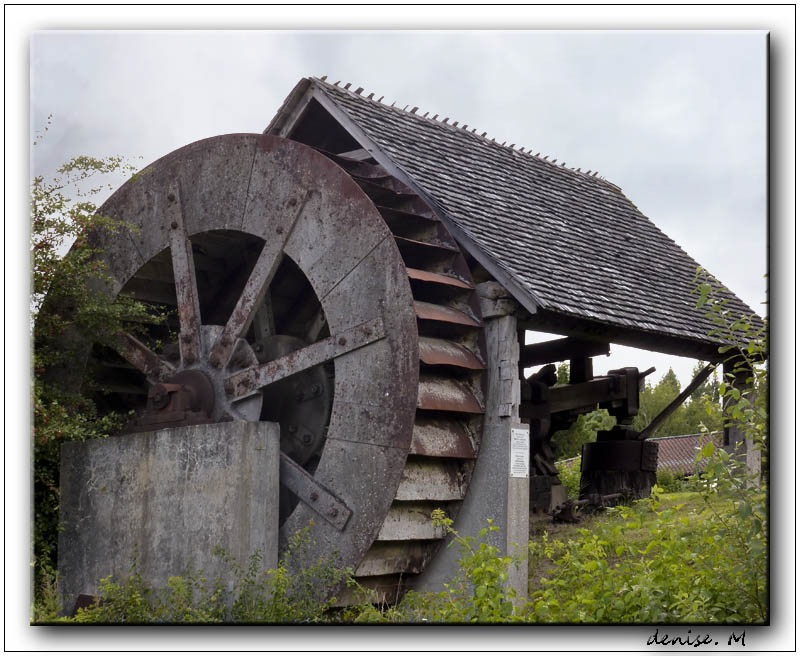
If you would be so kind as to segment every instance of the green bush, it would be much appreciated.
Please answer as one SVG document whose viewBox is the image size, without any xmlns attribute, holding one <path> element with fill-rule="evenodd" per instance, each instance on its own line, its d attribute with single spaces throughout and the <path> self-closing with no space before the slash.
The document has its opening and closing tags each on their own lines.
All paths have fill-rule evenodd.
<svg viewBox="0 0 800 656">
<path fill-rule="evenodd" d="M 34 610 L 34 623 L 126 624 L 245 623 L 318 623 L 329 621 L 329 616 L 337 601 L 331 593 L 343 585 L 353 585 L 352 570 L 335 566 L 336 554 L 318 560 L 305 568 L 298 567 L 298 562 L 305 562 L 310 543 L 310 528 L 308 527 L 292 538 L 288 549 L 275 568 L 263 570 L 261 553 L 254 553 L 245 565 L 221 550 L 214 551 L 228 565 L 233 581 L 232 589 L 228 590 L 222 579 L 211 581 L 191 568 L 181 576 L 170 577 L 165 588 L 157 589 L 144 579 L 135 560 L 127 577 L 117 582 L 110 576 L 101 580 L 98 597 L 91 606 L 80 609 L 74 617 L 58 617 L 61 612 L 54 578 L 48 578 Z"/>
<path fill-rule="evenodd" d="M 134 171 L 131 164 L 118 157 L 101 158 L 75 157 L 60 168 L 56 177 L 47 180 L 39 176 L 32 181 L 30 192 L 30 252 L 32 269 L 31 324 L 33 351 L 33 434 L 32 438 L 34 514 L 33 521 L 35 596 L 44 591 L 57 563 L 56 550 L 58 528 L 60 447 L 63 442 L 105 437 L 119 428 L 128 417 L 99 411 L 89 393 L 98 387 L 87 378 L 85 389 L 77 389 L 75 364 L 86 359 L 83 343 L 109 343 L 120 330 L 140 335 L 144 324 L 163 324 L 167 313 L 123 295 L 112 299 L 107 292 L 111 278 L 92 239 L 94 231 L 116 232 L 131 227 L 126 223 L 96 213 L 98 207 L 90 200 L 107 187 L 101 182 L 111 176 L 127 176 Z"/>
<path fill-rule="evenodd" d="M 686 491 L 694 489 L 691 480 L 686 475 L 676 474 L 668 470 L 660 469 L 656 475 L 656 485 L 666 493 Z"/>
<path fill-rule="evenodd" d="M 452 528 L 452 519 L 446 517 L 443 511 L 437 510 L 432 514 L 434 524 L 445 528 L 454 539 L 448 546 L 458 545 L 460 551 L 458 576 L 439 592 L 408 592 L 396 606 L 381 610 L 367 604 L 361 606 L 353 621 L 359 623 L 507 623 L 524 621 L 523 615 L 515 610 L 516 592 L 508 586 L 509 568 L 515 560 L 509 556 L 501 556 L 499 548 L 487 542 L 486 538 L 499 530 L 489 518 L 487 527 L 481 529 L 477 540 L 471 536 L 462 536 Z"/>
<path fill-rule="evenodd" d="M 581 457 L 579 456 L 576 460 L 564 461 L 559 461 L 555 463 L 558 472 L 558 476 L 562 484 L 566 487 L 569 498 L 578 500 L 580 493 L 581 465 Z"/>
</svg>

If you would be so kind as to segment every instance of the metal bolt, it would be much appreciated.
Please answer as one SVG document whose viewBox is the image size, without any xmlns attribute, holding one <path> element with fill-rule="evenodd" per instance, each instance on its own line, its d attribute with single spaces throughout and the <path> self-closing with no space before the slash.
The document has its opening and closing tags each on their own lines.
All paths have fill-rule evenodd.
<svg viewBox="0 0 800 656">
<path fill-rule="evenodd" d="M 312 491 L 310 495 L 311 502 L 312 501 L 317 501 L 319 497 L 319 495 L 317 491 Z"/>
<path fill-rule="evenodd" d="M 172 229 L 176 229 L 178 228 L 178 224 L 176 221 L 172 221 L 171 224 L 170 223 Z"/>
<path fill-rule="evenodd" d="M 264 350 L 263 344 L 259 344 L 261 343 L 257 344 L 254 347 L 255 352 L 260 353 Z"/>
<path fill-rule="evenodd" d="M 335 518 L 338 514 L 338 509 L 334 508 L 330 508 L 332 509 L 329 509 L 328 514 L 330 517 Z"/>
<path fill-rule="evenodd" d="M 312 437 L 309 433 L 305 433 L 302 437 L 302 440 L 303 444 L 307 445 L 311 443 L 312 441 Z"/>
<path fill-rule="evenodd" d="M 297 432 L 298 428 L 296 425 L 289 425 L 287 431 L 291 434 L 293 434 Z"/>
<path fill-rule="evenodd" d="M 297 199 L 295 198 L 291 198 L 288 202 L 289 206 L 295 206 L 297 203 Z"/>
<path fill-rule="evenodd" d="M 176 198 L 174 193 L 169 193 L 167 196 L 168 201 L 170 202 L 174 202 Z"/>
<path fill-rule="evenodd" d="M 345 337 L 340 337 L 338 341 L 339 346 L 343 346 L 347 344 L 347 341 Z"/>
<path fill-rule="evenodd" d="M 303 391 L 301 391 L 296 394 L 296 400 L 299 401 L 303 401 L 305 397 L 305 395 Z"/>
<path fill-rule="evenodd" d="M 283 228 L 282 226 L 278 226 L 276 229 L 276 233 L 279 235 L 283 233 Z"/>
<path fill-rule="evenodd" d="M 320 384 L 319 383 L 315 383 L 312 387 L 312 394 L 314 395 L 318 395 L 321 393 L 322 389 Z"/>
</svg>

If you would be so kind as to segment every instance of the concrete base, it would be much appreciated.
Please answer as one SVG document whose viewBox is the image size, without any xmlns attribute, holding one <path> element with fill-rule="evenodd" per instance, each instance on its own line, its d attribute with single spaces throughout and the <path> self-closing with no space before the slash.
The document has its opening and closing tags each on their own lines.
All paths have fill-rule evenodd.
<svg viewBox="0 0 800 656">
<path fill-rule="evenodd" d="M 61 531 L 58 547 L 61 598 L 65 612 L 72 613 L 79 595 L 96 595 L 100 579 L 112 575 L 117 582 L 127 577 L 135 558 L 142 578 L 156 588 L 165 587 L 170 576 L 183 575 L 190 566 L 213 581 L 220 577 L 230 586 L 230 569 L 212 552 L 217 546 L 244 564 L 249 556 L 260 550 L 264 568 L 274 567 L 277 562 L 279 475 L 279 425 L 271 423 L 230 422 L 177 428 L 63 445 L 61 455 Z"/>
</svg>

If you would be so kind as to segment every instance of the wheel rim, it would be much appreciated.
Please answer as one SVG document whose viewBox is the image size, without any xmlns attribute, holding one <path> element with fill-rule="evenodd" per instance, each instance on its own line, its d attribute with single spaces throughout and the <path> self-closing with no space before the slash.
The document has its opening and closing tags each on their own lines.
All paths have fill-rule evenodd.
<svg viewBox="0 0 800 656">
<path fill-rule="evenodd" d="M 179 323 L 178 360 L 172 362 L 162 353 L 155 353 L 131 336 L 122 336 L 115 349 L 155 386 L 195 372 L 211 380 L 216 402 L 208 411 L 209 421 L 259 418 L 264 390 L 332 362 L 335 375 L 324 443 L 313 450 L 319 455 L 309 472 L 283 455 L 280 476 L 299 476 L 307 498 L 293 509 L 280 527 L 281 550 L 296 532 L 314 522 L 309 559 L 336 553 L 341 564 L 356 566 L 376 536 L 397 489 L 411 441 L 418 386 L 418 355 L 415 311 L 405 267 L 389 230 L 368 198 L 343 170 L 321 155 L 297 143 L 262 135 L 227 135 L 189 145 L 155 162 L 138 178 L 126 184 L 100 209 L 100 213 L 132 223 L 135 229 L 112 235 L 94 235 L 114 280 L 112 293 L 139 289 L 139 297 L 155 296 L 153 284 L 142 284 L 141 270 L 170 254 Z M 253 322 L 279 271 L 282 259 L 291 262 L 302 274 L 323 314 L 326 326 L 309 345 L 294 344 L 289 353 L 259 363 Z M 197 279 L 214 271 L 196 263 L 197 247 L 220 235 L 243 235 L 242 242 L 258 240 L 263 244 L 223 326 L 208 325 L 203 319 L 212 312 Z"/>
</svg>

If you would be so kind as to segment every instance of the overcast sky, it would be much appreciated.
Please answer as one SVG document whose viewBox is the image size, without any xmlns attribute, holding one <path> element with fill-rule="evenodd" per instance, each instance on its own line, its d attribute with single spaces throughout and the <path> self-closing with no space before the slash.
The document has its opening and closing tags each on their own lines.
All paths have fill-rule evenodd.
<svg viewBox="0 0 800 656">
<path fill-rule="evenodd" d="M 348 81 L 404 106 L 410 104 L 475 127 L 498 140 L 526 146 L 572 166 L 596 171 L 617 185 L 658 226 L 758 312 L 763 313 L 766 263 L 766 38 L 765 31 L 653 31 L 569 32 L 38 32 L 31 37 L 31 128 L 41 128 L 52 113 L 54 122 L 44 143 L 33 149 L 32 172 L 48 174 L 73 155 L 125 155 L 145 164 L 194 140 L 229 132 L 261 132 L 297 81 L 303 76 L 327 74 L 330 81 Z M 658 366 L 657 379 L 672 365 L 685 385 L 689 379 L 693 361 L 639 354 L 617 347 L 610 358 L 598 358 L 596 372 L 623 365 Z"/>
</svg>

